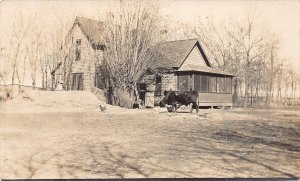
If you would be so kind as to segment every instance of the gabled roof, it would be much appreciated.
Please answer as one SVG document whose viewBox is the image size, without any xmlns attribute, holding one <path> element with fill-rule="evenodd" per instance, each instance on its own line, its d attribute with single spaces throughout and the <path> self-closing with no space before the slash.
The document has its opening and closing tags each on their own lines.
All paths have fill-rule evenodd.
<svg viewBox="0 0 300 181">
<path fill-rule="evenodd" d="M 168 70 L 176 68 L 178 70 L 175 72 L 186 72 L 191 71 L 198 72 L 202 72 L 221 75 L 234 76 L 234 74 L 229 73 L 222 70 L 221 69 L 212 67 L 204 51 L 204 50 L 198 40 L 199 39 L 189 39 L 185 40 L 181 40 L 165 42 L 157 45 L 153 48 L 155 54 L 155 60 L 152 65 L 150 69 L 164 69 Z M 184 62 L 190 54 L 194 47 L 198 48 L 207 66 L 193 65 L 187 65 L 183 68 L 180 68 Z"/>
<path fill-rule="evenodd" d="M 156 55 L 155 59 L 157 60 L 154 63 L 153 68 L 157 67 L 170 68 L 178 68 L 187 57 L 192 50 L 195 45 L 199 48 L 201 54 L 205 61 L 208 66 L 212 66 L 211 65 L 206 56 L 198 40 L 199 39 L 188 39 L 186 40 L 169 41 L 167 42 L 161 43 L 155 46 L 153 49 Z"/>
<path fill-rule="evenodd" d="M 104 33 L 103 32 L 105 28 L 104 22 L 102 22 L 94 20 L 81 17 L 77 17 L 73 25 L 74 28 L 77 24 L 79 26 L 83 33 L 87 38 L 93 46 L 97 47 L 101 45 L 104 45 L 103 37 Z"/>
</svg>

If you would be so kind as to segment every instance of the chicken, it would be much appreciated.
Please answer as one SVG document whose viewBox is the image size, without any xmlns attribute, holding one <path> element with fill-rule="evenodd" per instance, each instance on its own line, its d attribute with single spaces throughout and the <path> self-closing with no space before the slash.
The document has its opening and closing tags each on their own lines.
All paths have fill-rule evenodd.
<svg viewBox="0 0 300 181">
<path fill-rule="evenodd" d="M 99 105 L 99 107 L 101 111 L 105 111 L 106 107 L 107 106 L 103 106 Z"/>
</svg>

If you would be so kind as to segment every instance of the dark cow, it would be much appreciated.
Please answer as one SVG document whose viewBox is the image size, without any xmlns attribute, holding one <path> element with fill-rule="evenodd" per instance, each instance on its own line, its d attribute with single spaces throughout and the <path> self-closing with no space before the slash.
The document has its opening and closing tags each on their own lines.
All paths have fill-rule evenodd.
<svg viewBox="0 0 300 181">
<path fill-rule="evenodd" d="M 173 111 L 175 113 L 180 106 L 184 105 L 186 106 L 191 105 L 191 113 L 193 110 L 193 108 L 196 108 L 196 112 L 198 113 L 198 107 L 197 103 L 198 93 L 197 91 L 181 92 L 173 91 L 165 91 L 164 93 L 164 97 L 160 102 L 160 106 L 163 107 L 166 105 L 172 106 L 172 110 L 170 110 L 168 109 L 169 112 Z"/>
</svg>

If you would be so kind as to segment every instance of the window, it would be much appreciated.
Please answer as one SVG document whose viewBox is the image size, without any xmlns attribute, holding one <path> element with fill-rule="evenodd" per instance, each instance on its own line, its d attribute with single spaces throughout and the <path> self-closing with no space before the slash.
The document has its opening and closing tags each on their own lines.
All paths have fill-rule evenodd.
<svg viewBox="0 0 300 181">
<path fill-rule="evenodd" d="M 215 77 L 210 77 L 209 80 L 209 92 L 216 92 L 217 82 L 217 78 Z"/>
<path fill-rule="evenodd" d="M 141 91 L 146 91 L 147 87 L 146 83 L 139 83 L 138 90 Z"/>
<path fill-rule="evenodd" d="M 189 88 L 188 86 L 189 91 L 193 91 L 194 88 L 193 87 L 194 82 L 193 81 L 193 75 L 191 74 L 189 78 Z"/>
<path fill-rule="evenodd" d="M 223 77 L 218 77 L 217 80 L 217 92 L 220 93 L 225 93 L 225 78 Z"/>
<path fill-rule="evenodd" d="M 104 84 L 105 80 L 102 75 L 101 73 L 96 73 L 95 76 L 95 86 L 100 89 L 104 89 L 105 87 L 105 82 Z"/>
<path fill-rule="evenodd" d="M 194 90 L 196 91 L 200 91 L 200 79 L 201 75 L 199 75 L 195 74 L 194 77 Z"/>
<path fill-rule="evenodd" d="M 81 39 L 77 39 L 76 42 L 76 56 L 75 61 L 79 61 L 81 58 Z"/>
<path fill-rule="evenodd" d="M 162 82 L 162 77 L 157 75 L 156 77 L 155 92 L 155 96 L 161 96 L 162 88 L 161 84 Z"/>
<path fill-rule="evenodd" d="M 200 81 L 200 85 L 201 83 L 200 87 L 200 91 L 203 92 L 208 92 L 208 85 L 209 77 L 204 75 L 202 75 Z"/>
<path fill-rule="evenodd" d="M 188 75 L 182 75 L 178 76 L 178 90 L 181 91 L 188 91 Z"/>
<path fill-rule="evenodd" d="M 230 77 L 225 78 L 226 82 L 225 81 L 226 89 L 226 93 L 232 93 L 232 78 Z"/>
<path fill-rule="evenodd" d="M 73 74 L 72 86 L 72 90 L 83 90 L 83 74 L 82 74 L 77 73 Z"/>
</svg>

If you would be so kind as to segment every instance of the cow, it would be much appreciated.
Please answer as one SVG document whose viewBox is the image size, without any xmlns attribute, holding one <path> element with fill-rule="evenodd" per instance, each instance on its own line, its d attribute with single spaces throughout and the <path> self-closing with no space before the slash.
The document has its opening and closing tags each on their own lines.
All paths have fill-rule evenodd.
<svg viewBox="0 0 300 181">
<path fill-rule="evenodd" d="M 160 106 L 163 107 L 167 105 L 172 106 L 172 110 L 168 109 L 169 112 L 176 112 L 179 107 L 183 105 L 187 106 L 190 105 L 191 107 L 191 113 L 193 110 L 193 108 L 196 108 L 196 112 L 198 113 L 198 107 L 197 103 L 198 93 L 197 91 L 181 92 L 173 91 L 164 91 L 164 97 L 160 102 Z"/>
</svg>

